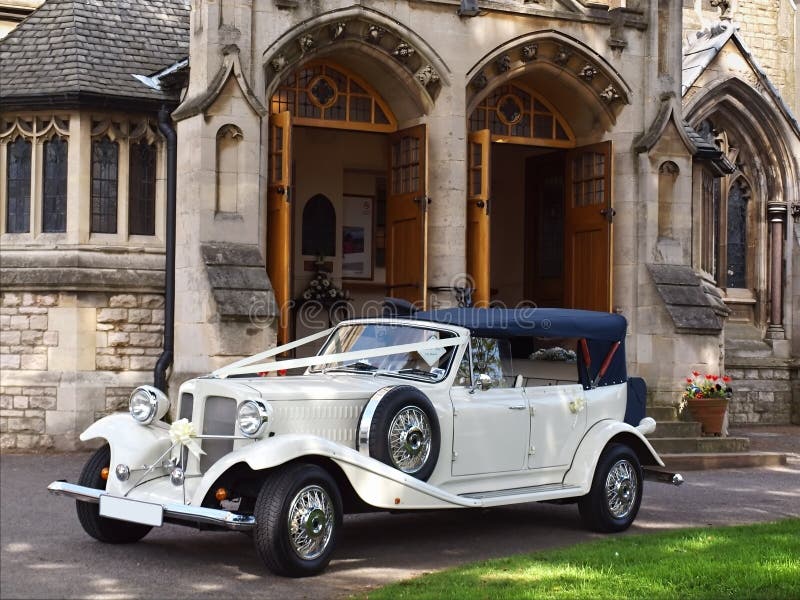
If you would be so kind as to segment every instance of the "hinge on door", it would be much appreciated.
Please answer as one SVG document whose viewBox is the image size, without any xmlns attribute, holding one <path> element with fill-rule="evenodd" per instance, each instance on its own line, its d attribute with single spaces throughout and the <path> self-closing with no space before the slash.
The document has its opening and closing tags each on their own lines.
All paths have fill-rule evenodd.
<svg viewBox="0 0 800 600">
<path fill-rule="evenodd" d="M 428 196 L 424 195 L 413 198 L 413 202 L 420 205 L 423 212 L 427 212 L 428 208 L 432 201 L 432 199 Z"/>
<path fill-rule="evenodd" d="M 528 454 L 530 456 L 535 455 L 536 450 L 535 447 L 531 446 L 529 449 Z"/>
<path fill-rule="evenodd" d="M 458 454 L 458 453 L 454 451 L 452 455 L 452 457 L 451 461 L 454 462 L 457 460 Z"/>
</svg>

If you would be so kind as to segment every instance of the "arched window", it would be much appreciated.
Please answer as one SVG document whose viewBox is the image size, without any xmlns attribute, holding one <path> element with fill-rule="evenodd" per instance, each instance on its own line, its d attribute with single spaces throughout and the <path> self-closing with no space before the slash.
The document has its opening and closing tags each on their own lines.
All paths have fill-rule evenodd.
<svg viewBox="0 0 800 600">
<path fill-rule="evenodd" d="M 119 144 L 106 137 L 92 141 L 91 186 L 91 233 L 117 233 L 118 167 Z"/>
<path fill-rule="evenodd" d="M 67 185 L 67 153 L 68 145 L 66 140 L 59 136 L 55 136 L 43 144 L 43 187 L 42 228 L 43 232 L 66 232 Z"/>
<path fill-rule="evenodd" d="M 148 143 L 146 139 L 142 139 L 138 142 L 130 145 L 129 152 L 129 235 L 155 235 L 156 157 L 157 153 L 155 143 Z"/>
<path fill-rule="evenodd" d="M 32 146 L 31 142 L 21 137 L 18 137 L 7 145 L 7 198 L 6 229 L 8 233 L 22 233 L 29 232 L 30 228 L 31 165 L 31 156 Z"/>
<path fill-rule="evenodd" d="M 658 234 L 660 238 L 671 238 L 673 235 L 673 225 L 672 221 L 673 217 L 674 190 L 679 171 L 678 165 L 671 161 L 666 161 L 659 166 L 658 195 Z"/>
<path fill-rule="evenodd" d="M 748 288 L 748 219 L 749 189 L 740 177 L 729 187 L 727 203 L 726 268 L 726 288 Z"/>
<path fill-rule="evenodd" d="M 550 103 L 536 93 L 514 84 L 508 84 L 498 88 L 481 101 L 471 114 L 469 120 L 469 131 L 476 131 L 487 129 L 491 131 L 493 140 L 536 145 L 560 147 L 572 147 L 576 144 L 574 136 L 567 122 Z"/>
<path fill-rule="evenodd" d="M 302 254 L 309 256 L 336 256 L 336 216 L 334 206 L 328 198 L 321 194 L 317 194 L 308 201 L 303 209 L 302 220 Z"/>
<path fill-rule="evenodd" d="M 367 83 L 340 67 L 325 63 L 311 63 L 299 69 L 282 81 L 271 100 L 271 110 L 273 114 L 287 111 L 291 112 L 295 124 L 372 131 L 394 132 L 397 128 L 396 119 L 386 103 Z"/>
</svg>

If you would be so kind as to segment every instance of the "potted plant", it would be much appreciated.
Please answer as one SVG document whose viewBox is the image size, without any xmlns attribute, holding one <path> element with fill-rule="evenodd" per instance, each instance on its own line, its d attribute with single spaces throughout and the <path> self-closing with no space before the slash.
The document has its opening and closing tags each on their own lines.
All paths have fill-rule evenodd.
<svg viewBox="0 0 800 600">
<path fill-rule="evenodd" d="M 731 380 L 728 376 L 708 374 L 702 375 L 697 371 L 693 371 L 692 376 L 686 378 L 686 386 L 682 398 L 682 404 L 687 407 L 694 419 L 701 423 L 703 433 L 707 435 L 714 435 L 719 436 L 723 434 L 726 414 L 729 400 L 732 395 L 732 388 L 728 385 Z"/>
</svg>

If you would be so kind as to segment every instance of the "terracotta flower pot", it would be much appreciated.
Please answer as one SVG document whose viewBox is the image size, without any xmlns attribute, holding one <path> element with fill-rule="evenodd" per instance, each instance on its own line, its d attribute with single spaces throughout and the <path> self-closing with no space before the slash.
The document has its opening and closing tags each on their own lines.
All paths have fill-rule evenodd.
<svg viewBox="0 0 800 600">
<path fill-rule="evenodd" d="M 688 399 L 687 406 L 693 418 L 697 421 L 701 423 L 703 434 L 710 435 L 720 436 L 722 433 L 724 420 L 728 405 L 729 400 L 726 398 L 704 398 L 702 399 Z"/>
</svg>

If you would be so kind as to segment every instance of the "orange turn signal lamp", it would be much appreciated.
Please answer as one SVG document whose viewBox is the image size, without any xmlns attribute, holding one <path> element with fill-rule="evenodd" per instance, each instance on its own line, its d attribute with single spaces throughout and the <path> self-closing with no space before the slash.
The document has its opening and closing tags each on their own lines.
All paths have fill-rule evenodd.
<svg viewBox="0 0 800 600">
<path fill-rule="evenodd" d="M 216 500 L 221 502 L 222 501 L 227 499 L 228 497 L 228 491 L 225 487 L 221 487 L 216 490 L 215 495 Z"/>
<path fill-rule="evenodd" d="M 105 467 L 101 469 L 100 475 L 102 480 L 106 481 L 108 480 L 109 472 L 109 467 Z"/>
</svg>

